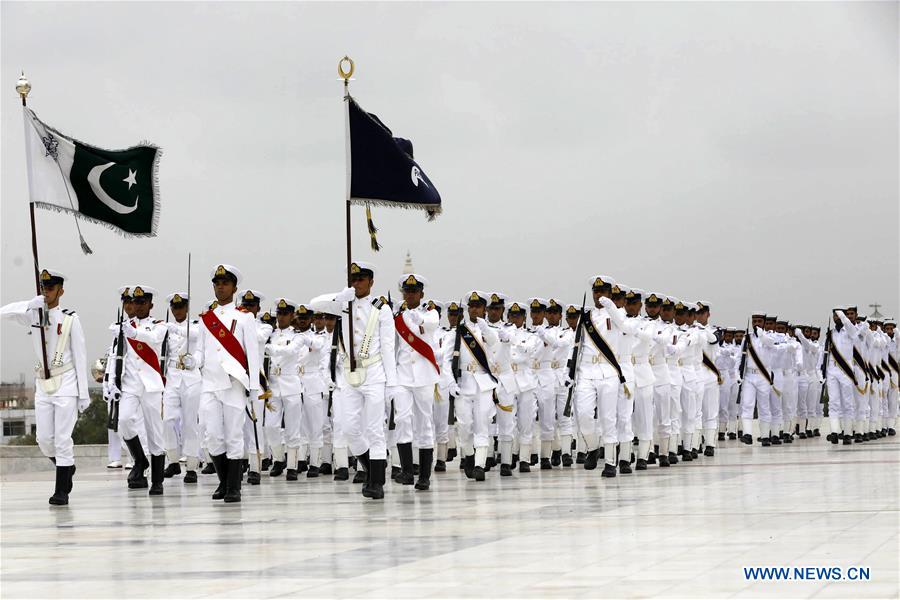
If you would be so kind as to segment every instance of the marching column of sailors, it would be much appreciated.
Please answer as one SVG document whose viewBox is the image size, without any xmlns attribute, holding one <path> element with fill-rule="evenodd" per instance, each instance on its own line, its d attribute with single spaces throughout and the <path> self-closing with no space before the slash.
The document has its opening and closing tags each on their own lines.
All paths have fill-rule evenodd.
<svg viewBox="0 0 900 600">
<path fill-rule="evenodd" d="M 168 294 L 166 321 L 150 317 L 158 291 L 141 284 L 119 288 L 122 318 L 110 326 L 111 343 L 105 358 L 93 370 L 111 410 L 109 468 L 119 468 L 122 442 L 132 458 L 127 487 L 163 495 L 163 479 L 178 476 L 185 461 L 184 484 L 197 484 L 198 473 L 217 474 L 219 484 L 212 498 L 240 503 L 242 482 L 259 486 L 267 478 L 332 475 L 335 481 L 348 481 L 351 467 L 365 497 L 383 499 L 389 459 L 393 482 L 429 491 L 433 472 L 444 472 L 456 456 L 466 477 L 479 482 L 498 464 L 501 477 L 581 464 L 607 478 L 714 456 L 718 444 L 730 439 L 769 447 L 817 437 L 827 409 L 830 443 L 850 445 L 894 434 L 898 411 L 898 354 L 894 320 L 865 320 L 852 305 L 836 305 L 826 332 L 755 311 L 746 329 L 713 327 L 709 302 L 691 302 L 626 286 L 603 274 L 591 277 L 583 306 L 564 303 L 557 297 L 514 300 L 501 293 L 471 290 L 459 301 L 442 302 L 426 297 L 427 280 L 419 274 L 404 275 L 397 284 L 403 300 L 374 296 L 375 266 L 358 260 L 350 264 L 350 287 L 301 303 L 286 297 L 274 298 L 272 311 L 263 311 L 264 294 L 241 286 L 242 274 L 232 265 L 219 264 L 210 272 L 215 298 L 192 320 L 187 292 Z M 57 271 L 42 270 L 43 295 L 3 307 L 2 316 L 28 326 L 39 361 L 45 348 L 55 350 L 47 374 L 39 364 L 36 389 L 37 438 L 43 452 L 57 464 L 57 482 L 50 504 L 67 504 L 75 469 L 71 436 L 77 416 L 88 404 L 84 335 L 74 311 L 59 310 L 65 276 Z"/>
</svg>

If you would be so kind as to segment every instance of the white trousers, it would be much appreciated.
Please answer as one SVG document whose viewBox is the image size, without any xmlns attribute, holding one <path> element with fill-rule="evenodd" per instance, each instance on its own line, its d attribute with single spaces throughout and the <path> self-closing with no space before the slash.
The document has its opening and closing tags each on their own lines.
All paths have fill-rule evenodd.
<svg viewBox="0 0 900 600">
<path fill-rule="evenodd" d="M 520 445 L 526 444 L 531 447 L 532 442 L 535 419 L 537 413 L 538 397 L 538 393 L 536 389 L 532 389 L 515 395 L 516 413 L 516 429 Z"/>
<path fill-rule="evenodd" d="M 719 410 L 720 387 L 716 380 L 703 383 L 702 394 L 700 401 L 701 424 L 703 429 L 716 429 L 717 425 Z"/>
<path fill-rule="evenodd" d="M 782 378 L 781 399 L 782 403 L 783 417 L 786 421 L 796 419 L 798 412 L 799 386 L 798 377 L 792 373 L 785 373 Z"/>
<path fill-rule="evenodd" d="M 279 461 L 284 460 L 278 451 L 280 448 L 282 439 L 288 448 L 298 448 L 302 440 L 302 420 L 306 411 L 300 393 L 283 396 L 274 396 L 268 401 L 274 410 L 266 410 L 264 418 L 265 422 L 264 428 L 267 444 L 273 448 L 273 459 Z M 282 422 L 284 424 L 283 432 L 281 426 Z"/>
<path fill-rule="evenodd" d="M 617 442 L 616 418 L 619 393 L 621 387 L 617 377 L 608 377 L 603 379 L 582 379 L 577 382 L 573 398 L 577 408 L 578 425 L 586 444 L 586 451 L 597 449 L 597 437 L 602 436 L 604 444 L 613 444 Z M 595 410 L 597 414 L 597 420 L 595 424 L 594 418 Z"/>
<path fill-rule="evenodd" d="M 491 390 L 477 393 L 473 394 L 462 394 L 455 399 L 455 409 L 457 420 L 457 430 L 458 442 L 462 455 L 465 456 L 473 454 L 475 448 L 488 447 L 489 441 L 489 427 L 494 409 Z"/>
<path fill-rule="evenodd" d="M 654 425 L 654 385 L 645 385 L 635 389 L 633 398 L 634 404 L 633 427 L 634 432 L 640 441 L 651 441 L 653 437 Z"/>
<path fill-rule="evenodd" d="M 681 389 L 681 394 L 680 401 L 681 407 L 680 422 L 680 432 L 687 447 L 687 442 L 697 427 L 697 410 L 699 399 L 699 382 L 695 381 L 685 381 Z"/>
<path fill-rule="evenodd" d="M 385 407 L 385 383 L 375 383 L 362 385 L 358 387 L 348 386 L 342 390 L 341 396 L 344 407 L 345 427 L 344 431 L 350 450 L 354 456 L 358 456 L 368 451 L 370 459 L 385 460 L 387 455 L 384 431 Z"/>
<path fill-rule="evenodd" d="M 146 392 L 140 395 L 122 392 L 119 406 L 119 430 L 125 440 L 138 437 L 141 432 L 139 425 L 141 416 L 143 417 L 144 431 L 146 435 L 147 448 L 152 456 L 157 456 L 165 454 L 165 444 L 163 430 L 163 417 L 162 392 Z"/>
<path fill-rule="evenodd" d="M 537 404 L 537 411 L 540 434 L 540 441 L 546 442 L 553 440 L 556 428 L 556 404 L 557 402 L 555 385 L 540 385 L 535 389 Z"/>
<path fill-rule="evenodd" d="M 312 392 L 308 393 L 304 392 L 302 396 L 302 421 L 301 436 L 304 444 L 307 444 L 310 448 L 319 449 L 323 447 L 324 434 L 323 432 L 322 405 L 327 403 L 327 393 L 321 392 L 316 393 Z"/>
<path fill-rule="evenodd" d="M 245 410 L 247 399 L 246 391 L 239 382 L 232 380 L 231 388 L 212 392 L 203 392 L 201 397 L 200 418 L 206 434 L 205 439 L 205 445 L 211 456 L 226 454 L 228 459 L 239 460 L 244 457 L 244 438 L 243 433 L 244 423 L 246 419 Z"/>
<path fill-rule="evenodd" d="M 433 403 L 433 423 L 435 442 L 445 444 L 449 442 L 449 395 L 447 389 L 439 387 L 439 391 L 440 399 Z"/>
<path fill-rule="evenodd" d="M 671 393 L 669 384 L 655 384 L 652 389 L 653 393 L 654 423 L 657 440 L 671 436 Z"/>
<path fill-rule="evenodd" d="M 199 458 L 200 443 L 199 432 L 199 410 L 201 390 L 200 381 L 190 386 L 183 381 L 176 387 L 167 387 L 163 394 L 164 418 L 166 425 L 166 451 L 176 451 L 178 447 L 178 438 L 173 434 L 176 430 L 175 423 L 180 422 L 182 452 L 186 457 Z"/>
<path fill-rule="evenodd" d="M 409 407 L 411 414 L 411 440 L 414 446 L 419 449 L 433 449 L 435 438 L 434 407 L 435 385 L 430 385 L 414 387 L 401 386 L 401 392 L 397 395 L 404 397 L 401 404 Z M 398 443 L 406 443 L 406 439 L 402 440 L 398 436 Z"/>
<path fill-rule="evenodd" d="M 508 412 L 503 410 L 497 410 L 496 419 L 498 441 L 505 441 L 509 442 L 516 438 L 517 432 L 516 426 L 517 422 L 517 405 L 516 396 L 509 393 L 501 384 L 496 390 L 499 403 L 505 406 L 511 406 L 512 410 Z"/>
<path fill-rule="evenodd" d="M 771 386 L 765 378 L 758 374 L 749 373 L 745 376 L 741 392 L 741 415 L 743 422 L 743 433 L 752 435 L 752 424 L 754 409 L 756 407 L 760 424 L 760 433 L 762 437 L 769 437 L 772 423 L 771 399 L 774 395 L 771 390 Z"/>
<path fill-rule="evenodd" d="M 36 440 L 43 454 L 49 458 L 55 458 L 57 466 L 74 466 L 74 456 L 72 435 L 77 419 L 77 396 L 47 396 L 36 390 L 35 400 Z"/>
<path fill-rule="evenodd" d="M 682 417 L 682 405 L 681 401 L 682 389 L 685 385 L 683 383 L 670 384 L 669 388 L 670 400 L 670 420 L 671 424 L 670 431 L 670 436 L 678 437 L 681 435 Z"/>
<path fill-rule="evenodd" d="M 393 418 L 395 426 L 394 430 L 388 430 L 386 439 L 387 445 L 392 447 L 398 444 L 405 443 L 411 443 L 413 440 L 413 426 L 412 422 L 413 408 L 413 398 L 411 394 L 406 393 L 406 388 L 402 386 L 398 386 L 398 392 L 393 399 L 386 399 L 385 406 L 385 418 L 389 420 L 392 406 L 393 408 Z"/>
<path fill-rule="evenodd" d="M 573 414 L 574 406 L 570 406 L 570 416 L 565 416 L 565 408 L 568 396 L 568 389 L 564 386 L 557 386 L 555 390 L 556 416 L 557 429 L 560 436 L 573 436 L 573 419 L 571 415 Z M 571 448 L 564 448 L 563 452 L 568 455 L 571 451 Z"/>
</svg>

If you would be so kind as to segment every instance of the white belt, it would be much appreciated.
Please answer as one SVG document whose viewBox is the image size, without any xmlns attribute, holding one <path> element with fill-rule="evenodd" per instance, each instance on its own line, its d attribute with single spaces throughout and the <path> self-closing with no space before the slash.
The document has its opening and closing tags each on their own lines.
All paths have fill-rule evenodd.
<svg viewBox="0 0 900 600">
<path fill-rule="evenodd" d="M 61 366 L 52 368 L 49 369 L 50 378 L 55 377 L 74 369 L 74 364 L 70 362 Z M 43 374 L 43 367 L 40 365 L 35 365 L 35 371 L 38 379 L 42 381 L 48 381 L 43 378 L 39 376 Z"/>
</svg>

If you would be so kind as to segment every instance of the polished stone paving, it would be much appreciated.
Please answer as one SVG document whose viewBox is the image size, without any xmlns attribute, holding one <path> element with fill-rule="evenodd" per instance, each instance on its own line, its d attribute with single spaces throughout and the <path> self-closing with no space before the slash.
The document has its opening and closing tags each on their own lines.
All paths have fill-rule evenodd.
<svg viewBox="0 0 900 600">
<path fill-rule="evenodd" d="M 726 442 L 715 457 L 607 480 L 578 468 L 500 478 L 495 469 L 484 483 L 467 482 L 452 462 L 447 473 L 437 474 L 430 493 L 389 484 L 384 502 L 365 501 L 356 485 L 324 479 L 290 482 L 265 478 L 262 487 L 244 486 L 244 502 L 235 506 L 209 500 L 216 476 L 202 476 L 199 485 L 185 486 L 179 478 L 167 481 L 163 498 L 125 489 L 124 472 L 79 470 L 69 507 L 49 507 L 50 473 L 5 476 L 0 491 L 0 598 L 253 598 L 292 597 L 459 598 L 735 597 L 898 598 L 900 503 L 900 436 L 848 447 L 827 445 L 823 438 L 767 449 Z M 869 567 L 870 581 L 746 581 L 744 566 Z"/>
</svg>

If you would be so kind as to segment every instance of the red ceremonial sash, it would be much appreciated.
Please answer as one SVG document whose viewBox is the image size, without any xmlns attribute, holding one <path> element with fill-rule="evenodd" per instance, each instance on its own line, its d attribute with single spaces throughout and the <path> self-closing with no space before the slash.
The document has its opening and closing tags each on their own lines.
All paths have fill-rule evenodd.
<svg viewBox="0 0 900 600">
<path fill-rule="evenodd" d="M 211 334 L 234 359 L 246 369 L 248 369 L 248 362 L 246 354 L 241 344 L 234 335 L 232 331 L 221 322 L 211 309 L 202 315 L 201 319 Z"/>
<path fill-rule="evenodd" d="M 132 348 L 139 357 L 155 371 L 159 374 L 165 386 L 166 380 L 162 373 L 158 357 L 153 349 L 148 345 L 138 340 L 131 338 L 126 338 Z"/>
<path fill-rule="evenodd" d="M 396 329 L 401 338 L 413 348 L 417 352 L 432 364 L 440 375 L 440 368 L 437 363 L 431 346 L 412 332 L 404 321 L 401 311 L 394 319 Z"/>
</svg>

